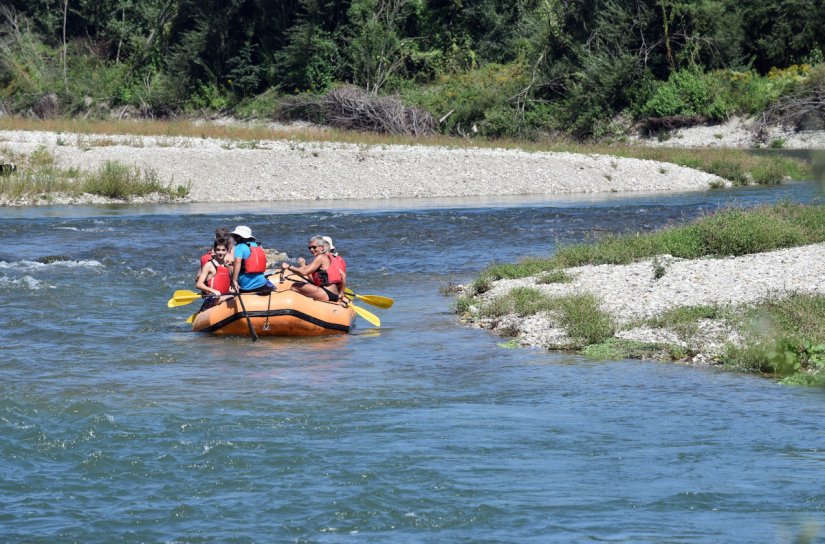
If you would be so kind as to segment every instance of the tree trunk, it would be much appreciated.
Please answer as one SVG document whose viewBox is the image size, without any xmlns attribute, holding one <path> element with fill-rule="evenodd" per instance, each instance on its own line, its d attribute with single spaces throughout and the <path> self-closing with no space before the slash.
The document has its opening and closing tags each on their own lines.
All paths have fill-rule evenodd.
<svg viewBox="0 0 825 544">
<path fill-rule="evenodd" d="M 63 0 L 63 29 L 62 37 L 63 41 L 62 56 L 63 72 L 64 86 L 68 94 L 67 60 L 67 41 L 66 34 L 67 20 L 68 6 L 69 0 Z"/>
</svg>

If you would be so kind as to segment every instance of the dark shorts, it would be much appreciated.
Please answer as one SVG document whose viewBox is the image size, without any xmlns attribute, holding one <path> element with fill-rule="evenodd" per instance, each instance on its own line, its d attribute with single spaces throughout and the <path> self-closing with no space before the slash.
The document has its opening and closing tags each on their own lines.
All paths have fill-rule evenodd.
<svg viewBox="0 0 825 544">
<path fill-rule="evenodd" d="M 241 289 L 240 292 L 243 293 L 252 293 L 267 294 L 276 289 L 275 285 L 268 280 L 265 284 L 255 289 L 247 290 Z"/>
</svg>

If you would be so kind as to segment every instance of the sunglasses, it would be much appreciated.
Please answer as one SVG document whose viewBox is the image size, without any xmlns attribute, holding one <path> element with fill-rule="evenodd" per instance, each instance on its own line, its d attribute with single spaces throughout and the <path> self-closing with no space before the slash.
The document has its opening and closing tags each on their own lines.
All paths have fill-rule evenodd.
<svg viewBox="0 0 825 544">
<path fill-rule="evenodd" d="M 313 250 L 322 246 L 310 245 L 308 246 L 307 246 L 309 250 Z"/>
</svg>

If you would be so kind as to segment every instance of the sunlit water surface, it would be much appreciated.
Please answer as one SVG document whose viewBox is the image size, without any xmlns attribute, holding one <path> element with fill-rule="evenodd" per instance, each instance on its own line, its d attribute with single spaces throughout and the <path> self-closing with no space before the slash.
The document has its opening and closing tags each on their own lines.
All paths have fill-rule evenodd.
<svg viewBox="0 0 825 544">
<path fill-rule="evenodd" d="M 0 540 L 7 542 L 352 542 L 788 542 L 825 524 L 825 394 L 821 390 L 781 386 L 768 379 L 685 366 L 630 360 L 599 362 L 568 354 L 499 347 L 499 337 L 458 324 L 438 286 L 468 281 L 489 262 L 552 253 L 557 244 L 583 240 L 589 233 L 655 229 L 729 204 L 750 205 L 786 199 L 809 201 L 823 196 L 817 184 L 796 184 L 774 189 L 746 189 L 685 194 L 555 199 L 510 199 L 164 207 L 0 209 L 0 300 L 3 310 L 0 346 Z M 394 297 L 392 310 L 369 308 L 384 320 L 380 331 L 361 321 L 354 335 L 322 339 L 226 339 L 192 334 L 183 322 L 195 305 L 169 310 L 165 303 L 175 289 L 192 288 L 195 261 L 218 225 L 248 224 L 266 245 L 300 256 L 310 234 L 330 234 L 349 263 L 351 284 L 360 292 Z"/>
</svg>

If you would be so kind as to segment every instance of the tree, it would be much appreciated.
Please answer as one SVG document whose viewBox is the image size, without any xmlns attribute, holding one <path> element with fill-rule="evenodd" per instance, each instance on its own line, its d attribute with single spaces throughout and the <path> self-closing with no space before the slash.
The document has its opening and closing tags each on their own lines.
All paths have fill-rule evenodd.
<svg viewBox="0 0 825 544">
<path fill-rule="evenodd" d="M 340 32 L 338 24 L 342 14 L 343 2 L 336 0 L 299 0 L 299 8 L 295 22 L 286 32 L 286 45 L 274 54 L 278 67 L 279 79 L 290 89 L 304 91 L 321 91 L 330 87 L 342 71 L 342 60 L 339 54 L 339 40 Z"/>
<path fill-rule="evenodd" d="M 413 0 L 355 0 L 351 6 L 348 13 L 352 35 L 347 48 L 354 83 L 365 88 L 375 96 L 388 80 L 403 67 L 405 57 L 409 51 L 411 39 L 400 36 L 400 26 L 415 6 Z"/>
</svg>

